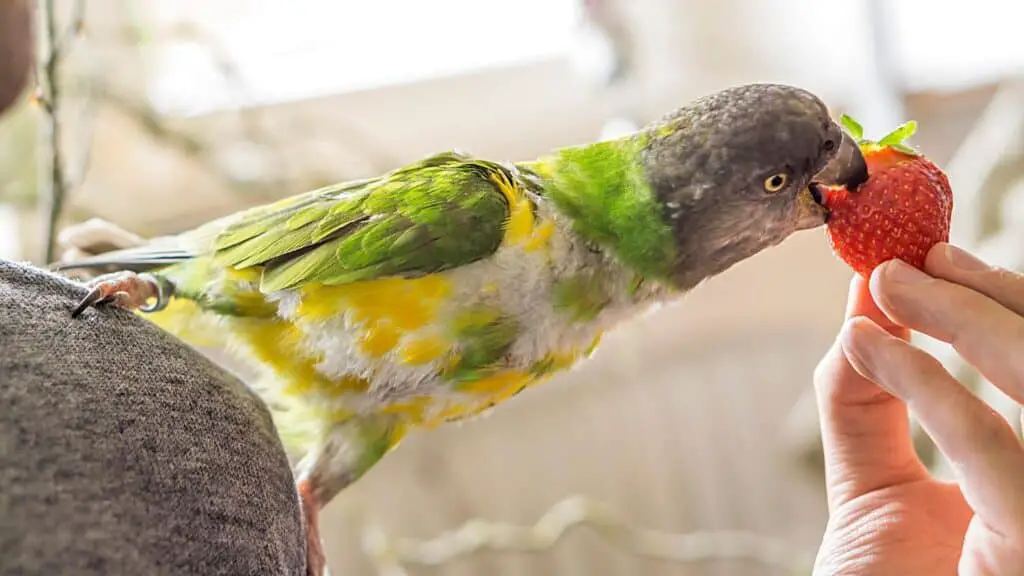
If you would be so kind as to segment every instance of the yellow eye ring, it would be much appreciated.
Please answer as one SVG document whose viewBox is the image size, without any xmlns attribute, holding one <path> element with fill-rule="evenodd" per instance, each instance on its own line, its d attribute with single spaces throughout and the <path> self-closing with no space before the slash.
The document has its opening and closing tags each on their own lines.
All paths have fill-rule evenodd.
<svg viewBox="0 0 1024 576">
<path fill-rule="evenodd" d="M 767 178 L 764 182 L 764 189 L 770 193 L 775 193 L 783 189 L 786 185 L 788 181 L 788 176 L 784 173 L 777 173 Z"/>
</svg>

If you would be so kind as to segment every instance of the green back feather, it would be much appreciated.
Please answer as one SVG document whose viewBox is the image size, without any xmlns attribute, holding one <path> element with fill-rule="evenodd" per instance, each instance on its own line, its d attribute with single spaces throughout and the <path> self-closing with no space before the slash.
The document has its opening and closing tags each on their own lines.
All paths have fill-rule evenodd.
<svg viewBox="0 0 1024 576">
<path fill-rule="evenodd" d="M 206 289 L 198 272 L 212 268 L 254 269 L 260 272 L 260 291 L 264 293 L 312 284 L 335 285 L 387 276 L 418 276 L 456 268 L 490 256 L 501 245 L 510 211 L 509 201 L 496 179 L 543 193 L 557 209 L 571 219 L 574 232 L 611 250 L 640 276 L 663 278 L 674 259 L 673 235 L 648 184 L 640 156 L 646 142 L 639 136 L 559 150 L 549 157 L 516 165 L 534 177 L 528 184 L 513 168 L 451 152 L 437 154 L 379 177 L 331 185 L 221 219 L 188 234 L 190 249 L 167 261 L 178 276 L 191 272 L 192 281 L 179 294 L 199 300 Z M 153 247 L 145 246 L 104 256 L 113 263 L 152 258 Z"/>
<path fill-rule="evenodd" d="M 222 231 L 214 242 L 214 260 L 221 265 L 240 269 L 262 266 L 261 291 L 270 292 L 312 283 L 334 285 L 392 275 L 423 275 L 464 265 L 492 254 L 500 244 L 509 210 L 508 201 L 492 178 L 512 179 L 506 168 L 496 163 L 473 159 L 448 151 L 374 179 L 330 186 L 245 213 Z"/>
</svg>

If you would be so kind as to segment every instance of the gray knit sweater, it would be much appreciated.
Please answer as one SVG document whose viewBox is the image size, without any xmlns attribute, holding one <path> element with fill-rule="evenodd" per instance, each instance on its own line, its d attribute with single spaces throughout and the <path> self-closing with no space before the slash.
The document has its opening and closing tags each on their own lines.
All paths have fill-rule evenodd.
<svg viewBox="0 0 1024 576">
<path fill-rule="evenodd" d="M 297 497 L 287 459 L 263 403 L 234 378 L 200 355 L 131 313 L 115 309 L 90 310 L 73 322 L 68 314 L 85 289 L 44 271 L 0 260 L 0 575 L 304 575 L 304 545 Z"/>
</svg>

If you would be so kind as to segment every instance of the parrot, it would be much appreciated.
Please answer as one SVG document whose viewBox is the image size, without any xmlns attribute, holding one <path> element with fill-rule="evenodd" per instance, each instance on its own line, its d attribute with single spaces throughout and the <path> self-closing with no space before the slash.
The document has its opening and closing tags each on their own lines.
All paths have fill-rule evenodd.
<svg viewBox="0 0 1024 576">
<path fill-rule="evenodd" d="M 317 522 L 320 510 L 374 466 L 410 432 L 474 417 L 594 355 L 602 336 L 628 320 L 655 309 L 799 231 L 820 227 L 829 219 L 818 187 L 838 184 L 854 190 L 868 175 L 857 143 L 833 120 L 823 100 L 806 89 L 775 82 L 735 85 L 699 96 L 635 131 L 619 137 L 555 148 L 527 160 L 501 161 L 479 158 L 454 149 L 425 157 L 375 177 L 342 182 L 242 210 L 178 234 L 141 240 L 139 244 L 53 264 L 52 269 L 92 271 L 88 294 L 70 314 L 75 318 L 110 305 L 132 310 L 188 342 L 218 342 L 262 370 L 253 386 L 267 401 L 282 439 L 301 452 L 293 470 L 306 533 L 307 574 L 323 575 L 326 564 Z"/>
</svg>

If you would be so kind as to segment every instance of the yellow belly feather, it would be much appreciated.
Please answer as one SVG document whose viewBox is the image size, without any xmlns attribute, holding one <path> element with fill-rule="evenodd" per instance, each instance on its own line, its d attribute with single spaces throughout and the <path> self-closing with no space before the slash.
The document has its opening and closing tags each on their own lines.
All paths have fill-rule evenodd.
<svg viewBox="0 0 1024 576">
<path fill-rule="evenodd" d="M 402 335 L 432 326 L 440 307 L 451 293 L 452 287 L 444 273 L 414 279 L 383 279 L 330 287 L 306 287 L 299 309 L 303 323 L 335 318 L 349 310 L 353 320 L 366 327 L 360 335 L 360 349 L 370 357 L 381 358 L 394 350 L 400 362 L 415 365 L 447 356 L 446 361 L 453 364 L 459 361 L 456 344 L 444 330 L 432 331 L 431 335 L 402 340 Z M 337 399 L 366 392 L 371 384 L 366 379 L 353 377 L 329 379 L 315 368 L 322 359 L 303 344 L 303 325 L 280 319 L 220 319 L 220 330 L 228 330 L 235 341 L 241 343 L 254 358 L 277 375 L 280 396 L 295 401 L 312 395 Z M 420 395 L 402 398 L 380 405 L 379 413 L 397 415 L 410 427 L 433 428 L 445 422 L 474 416 L 547 379 L 556 372 L 568 368 L 591 351 L 592 347 L 555 351 L 538 361 L 548 365 L 542 374 L 516 369 L 509 369 L 490 374 L 477 380 L 453 384 L 451 390 L 461 394 Z M 181 329 L 188 317 L 204 314 L 193 302 L 175 299 L 164 311 L 146 316 L 194 344 L 211 345 L 224 343 L 203 337 L 217 331 Z M 325 413 L 310 406 L 313 412 L 337 422 L 354 416 L 351 410 L 334 408 Z M 473 316 L 480 311 L 469 311 L 462 319 L 466 321 L 482 320 Z"/>
<path fill-rule="evenodd" d="M 277 378 L 277 394 L 303 405 L 302 399 L 313 396 L 339 399 L 368 391 L 371 385 L 366 379 L 349 376 L 336 379 L 326 378 L 316 367 L 324 359 L 303 344 L 307 326 L 349 313 L 353 325 L 364 327 L 359 335 L 359 350 L 369 358 L 380 359 L 394 352 L 393 358 L 408 366 L 424 365 L 444 357 L 447 364 L 458 364 L 457 343 L 443 326 L 437 326 L 438 312 L 454 292 L 448 273 L 438 273 L 416 278 L 385 278 L 337 286 L 307 285 L 300 289 L 297 323 L 277 318 L 215 318 L 190 301 L 175 298 L 165 310 L 145 317 L 193 344 L 211 346 L 225 343 L 217 335 L 226 331 L 259 362 L 271 370 Z M 399 416 L 405 430 L 411 427 L 436 427 L 444 422 L 476 415 L 569 367 L 590 353 L 600 338 L 600 334 L 589 348 L 554 351 L 540 360 L 544 371 L 509 369 L 491 373 L 476 380 L 454 384 L 450 390 L 461 394 L 426 394 L 396 399 L 379 405 L 379 413 Z M 527 198 L 518 187 L 496 175 L 494 180 L 509 202 L 510 214 L 505 224 L 503 246 L 518 246 L 528 252 L 549 248 L 556 224 L 551 220 L 537 222 Z M 261 294 L 253 289 L 259 273 L 257 269 L 225 271 L 218 281 L 241 299 L 253 299 L 253 305 L 267 305 Z M 333 408 L 326 412 L 308 404 L 309 413 L 337 421 L 353 417 L 351 410 Z M 483 292 L 500 290 L 497 284 L 485 286 Z"/>
</svg>

